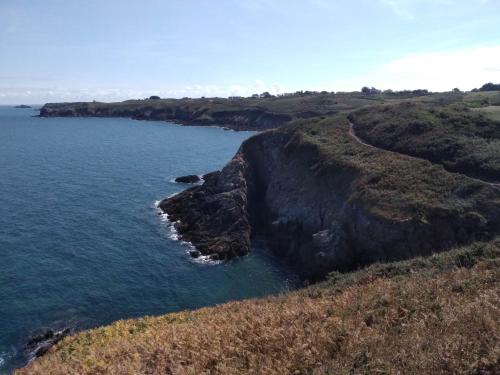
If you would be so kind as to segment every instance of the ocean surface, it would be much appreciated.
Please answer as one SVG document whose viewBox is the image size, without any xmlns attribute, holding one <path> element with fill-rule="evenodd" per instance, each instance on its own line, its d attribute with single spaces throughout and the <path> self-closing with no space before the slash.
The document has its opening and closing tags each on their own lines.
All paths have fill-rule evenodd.
<svg viewBox="0 0 500 375">
<path fill-rule="evenodd" d="M 188 186 L 172 182 L 173 177 L 189 174 L 203 174 L 220 168 L 234 155 L 242 141 L 254 133 L 225 131 L 218 128 L 180 126 L 163 122 L 148 122 L 125 119 L 71 118 L 37 118 L 37 110 L 0 107 L 0 374 L 10 373 L 12 369 L 24 365 L 29 358 L 23 348 L 30 336 L 44 329 L 69 327 L 80 329 L 107 324 L 119 319 L 160 314 L 285 291 L 299 285 L 295 275 L 264 249 L 256 245 L 249 256 L 223 264 L 211 264 L 193 260 L 187 253 L 189 246 L 173 239 L 171 229 L 155 208 L 155 202 Z"/>
</svg>

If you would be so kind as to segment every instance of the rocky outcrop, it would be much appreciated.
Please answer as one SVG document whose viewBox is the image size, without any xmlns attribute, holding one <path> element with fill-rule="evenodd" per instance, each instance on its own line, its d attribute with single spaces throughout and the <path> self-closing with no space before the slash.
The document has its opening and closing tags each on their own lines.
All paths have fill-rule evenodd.
<svg viewBox="0 0 500 375">
<path fill-rule="evenodd" d="M 197 175 L 185 175 L 187 176 L 182 176 L 175 178 L 175 182 L 180 183 L 192 184 L 197 183 L 201 181 L 201 178 Z"/>
<path fill-rule="evenodd" d="M 247 212 L 248 199 L 247 188 L 246 164 L 238 155 L 220 172 L 214 172 L 204 176 L 204 185 L 191 188 L 173 197 L 160 201 L 159 208 L 168 214 L 171 221 L 175 223 L 175 227 L 182 235 L 183 239 L 192 243 L 201 254 L 210 256 L 213 260 L 222 260 L 245 254 L 249 251 L 250 239 L 250 231 L 249 218 Z"/>
<path fill-rule="evenodd" d="M 170 104 L 154 103 L 158 100 L 129 104 L 125 102 L 119 103 L 50 103 L 43 106 L 40 111 L 40 117 L 123 117 L 141 120 L 170 121 L 187 125 L 200 125 L 219 126 L 235 130 L 264 130 L 279 127 L 292 121 L 292 116 L 288 114 L 274 113 L 257 107 L 247 108 L 230 108 L 219 109 L 215 106 L 188 106 L 174 101 Z"/>
<path fill-rule="evenodd" d="M 422 161 L 365 147 L 348 137 L 348 125 L 332 123 L 327 120 L 312 126 L 290 127 L 257 135 L 244 142 L 235 157 L 222 171 L 209 174 L 204 184 L 187 190 L 174 197 L 161 202 L 160 208 L 170 216 L 183 239 L 192 242 L 201 253 L 217 259 L 226 259 L 248 253 L 253 235 L 264 235 L 271 249 L 294 264 L 305 277 L 320 277 L 332 270 L 348 270 L 374 262 L 401 259 L 447 249 L 453 246 L 488 237 L 498 232 L 500 223 L 500 189 L 455 174 L 451 174 L 427 161 Z M 394 170 L 405 171 L 395 180 Z M 317 135 L 326 130 L 324 138 Z"/>
<path fill-rule="evenodd" d="M 42 356 L 47 353 L 49 349 L 71 333 L 71 330 L 68 328 L 60 330 L 54 330 L 50 329 L 46 331 L 41 334 L 34 336 L 30 339 L 26 345 L 26 350 L 29 354 L 33 358 Z"/>
</svg>

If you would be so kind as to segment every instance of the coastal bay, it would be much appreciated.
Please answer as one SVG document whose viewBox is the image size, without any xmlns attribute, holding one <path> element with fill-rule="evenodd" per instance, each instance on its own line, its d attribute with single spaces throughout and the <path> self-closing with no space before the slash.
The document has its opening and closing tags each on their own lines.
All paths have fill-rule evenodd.
<svg viewBox="0 0 500 375">
<path fill-rule="evenodd" d="M 222 167 L 252 132 L 229 132 L 213 127 L 185 127 L 163 122 L 144 122 L 125 119 L 50 119 L 33 117 L 37 112 L 0 106 L 0 199 L 1 203 L 0 228 L 0 353 L 0 373 L 9 373 L 13 368 L 25 365 L 31 353 L 24 352 L 24 346 L 32 336 L 49 329 L 68 327 L 76 330 L 98 326 L 123 318 L 154 315 L 215 304 L 230 300 L 260 296 L 294 288 L 296 281 L 294 274 L 267 252 L 257 248 L 252 255 L 230 263 L 216 265 L 194 261 L 188 254 L 189 247 L 170 238 L 169 228 L 157 211 L 154 202 L 184 189 L 185 185 L 172 182 L 175 177 L 191 173 L 202 174 Z"/>
</svg>

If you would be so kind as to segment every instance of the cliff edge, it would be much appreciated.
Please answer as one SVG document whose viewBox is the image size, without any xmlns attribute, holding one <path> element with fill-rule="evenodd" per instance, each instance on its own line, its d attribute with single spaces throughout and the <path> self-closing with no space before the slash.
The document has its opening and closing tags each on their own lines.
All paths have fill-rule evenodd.
<svg viewBox="0 0 500 375">
<path fill-rule="evenodd" d="M 189 189 L 172 198 L 163 200 L 159 206 L 169 216 L 184 239 L 193 243 L 201 253 L 216 259 L 227 259 L 248 253 L 252 236 L 261 235 L 266 236 L 269 247 L 282 257 L 293 263 L 304 276 L 313 278 L 320 277 L 333 270 L 351 270 L 367 264 L 408 258 L 448 249 L 455 246 L 493 237 L 500 230 L 500 187 L 495 184 L 469 177 L 465 174 L 448 172 L 443 165 L 424 159 L 371 146 L 362 142 L 350 132 L 351 123 L 344 115 L 330 118 L 301 120 L 283 128 L 262 133 L 245 141 L 236 155 L 222 171 L 209 174 L 204 184 Z"/>
</svg>

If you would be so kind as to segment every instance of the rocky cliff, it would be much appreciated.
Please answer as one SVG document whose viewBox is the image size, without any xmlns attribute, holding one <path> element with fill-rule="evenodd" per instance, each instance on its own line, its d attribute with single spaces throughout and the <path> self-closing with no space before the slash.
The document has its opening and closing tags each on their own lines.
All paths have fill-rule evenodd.
<svg viewBox="0 0 500 375">
<path fill-rule="evenodd" d="M 349 270 L 373 262 L 401 259 L 447 249 L 456 245 L 490 237 L 500 229 L 500 188 L 459 174 L 447 172 L 442 166 L 428 161 L 363 145 L 350 135 L 348 119 L 341 116 L 324 120 L 302 120 L 284 128 L 259 134 L 245 141 L 231 162 L 221 171 L 207 175 L 204 185 L 194 187 L 160 203 L 161 209 L 168 214 L 185 240 L 191 241 L 201 253 L 217 259 L 225 259 L 248 253 L 252 235 L 265 235 L 270 248 L 296 265 L 301 273 L 308 277 L 319 277 L 332 270 Z"/>
<path fill-rule="evenodd" d="M 213 125 L 222 126 L 236 130 L 264 130 L 279 127 L 291 121 L 292 115 L 284 113 L 277 113 L 257 107 L 249 107 L 224 104 L 223 105 L 199 99 L 187 102 L 171 100 L 165 102 L 152 100 L 123 102 L 119 103 L 92 103 L 88 102 L 76 103 L 50 103 L 43 106 L 40 111 L 40 117 L 126 117 L 141 120 L 170 121 L 188 125 Z"/>
</svg>

